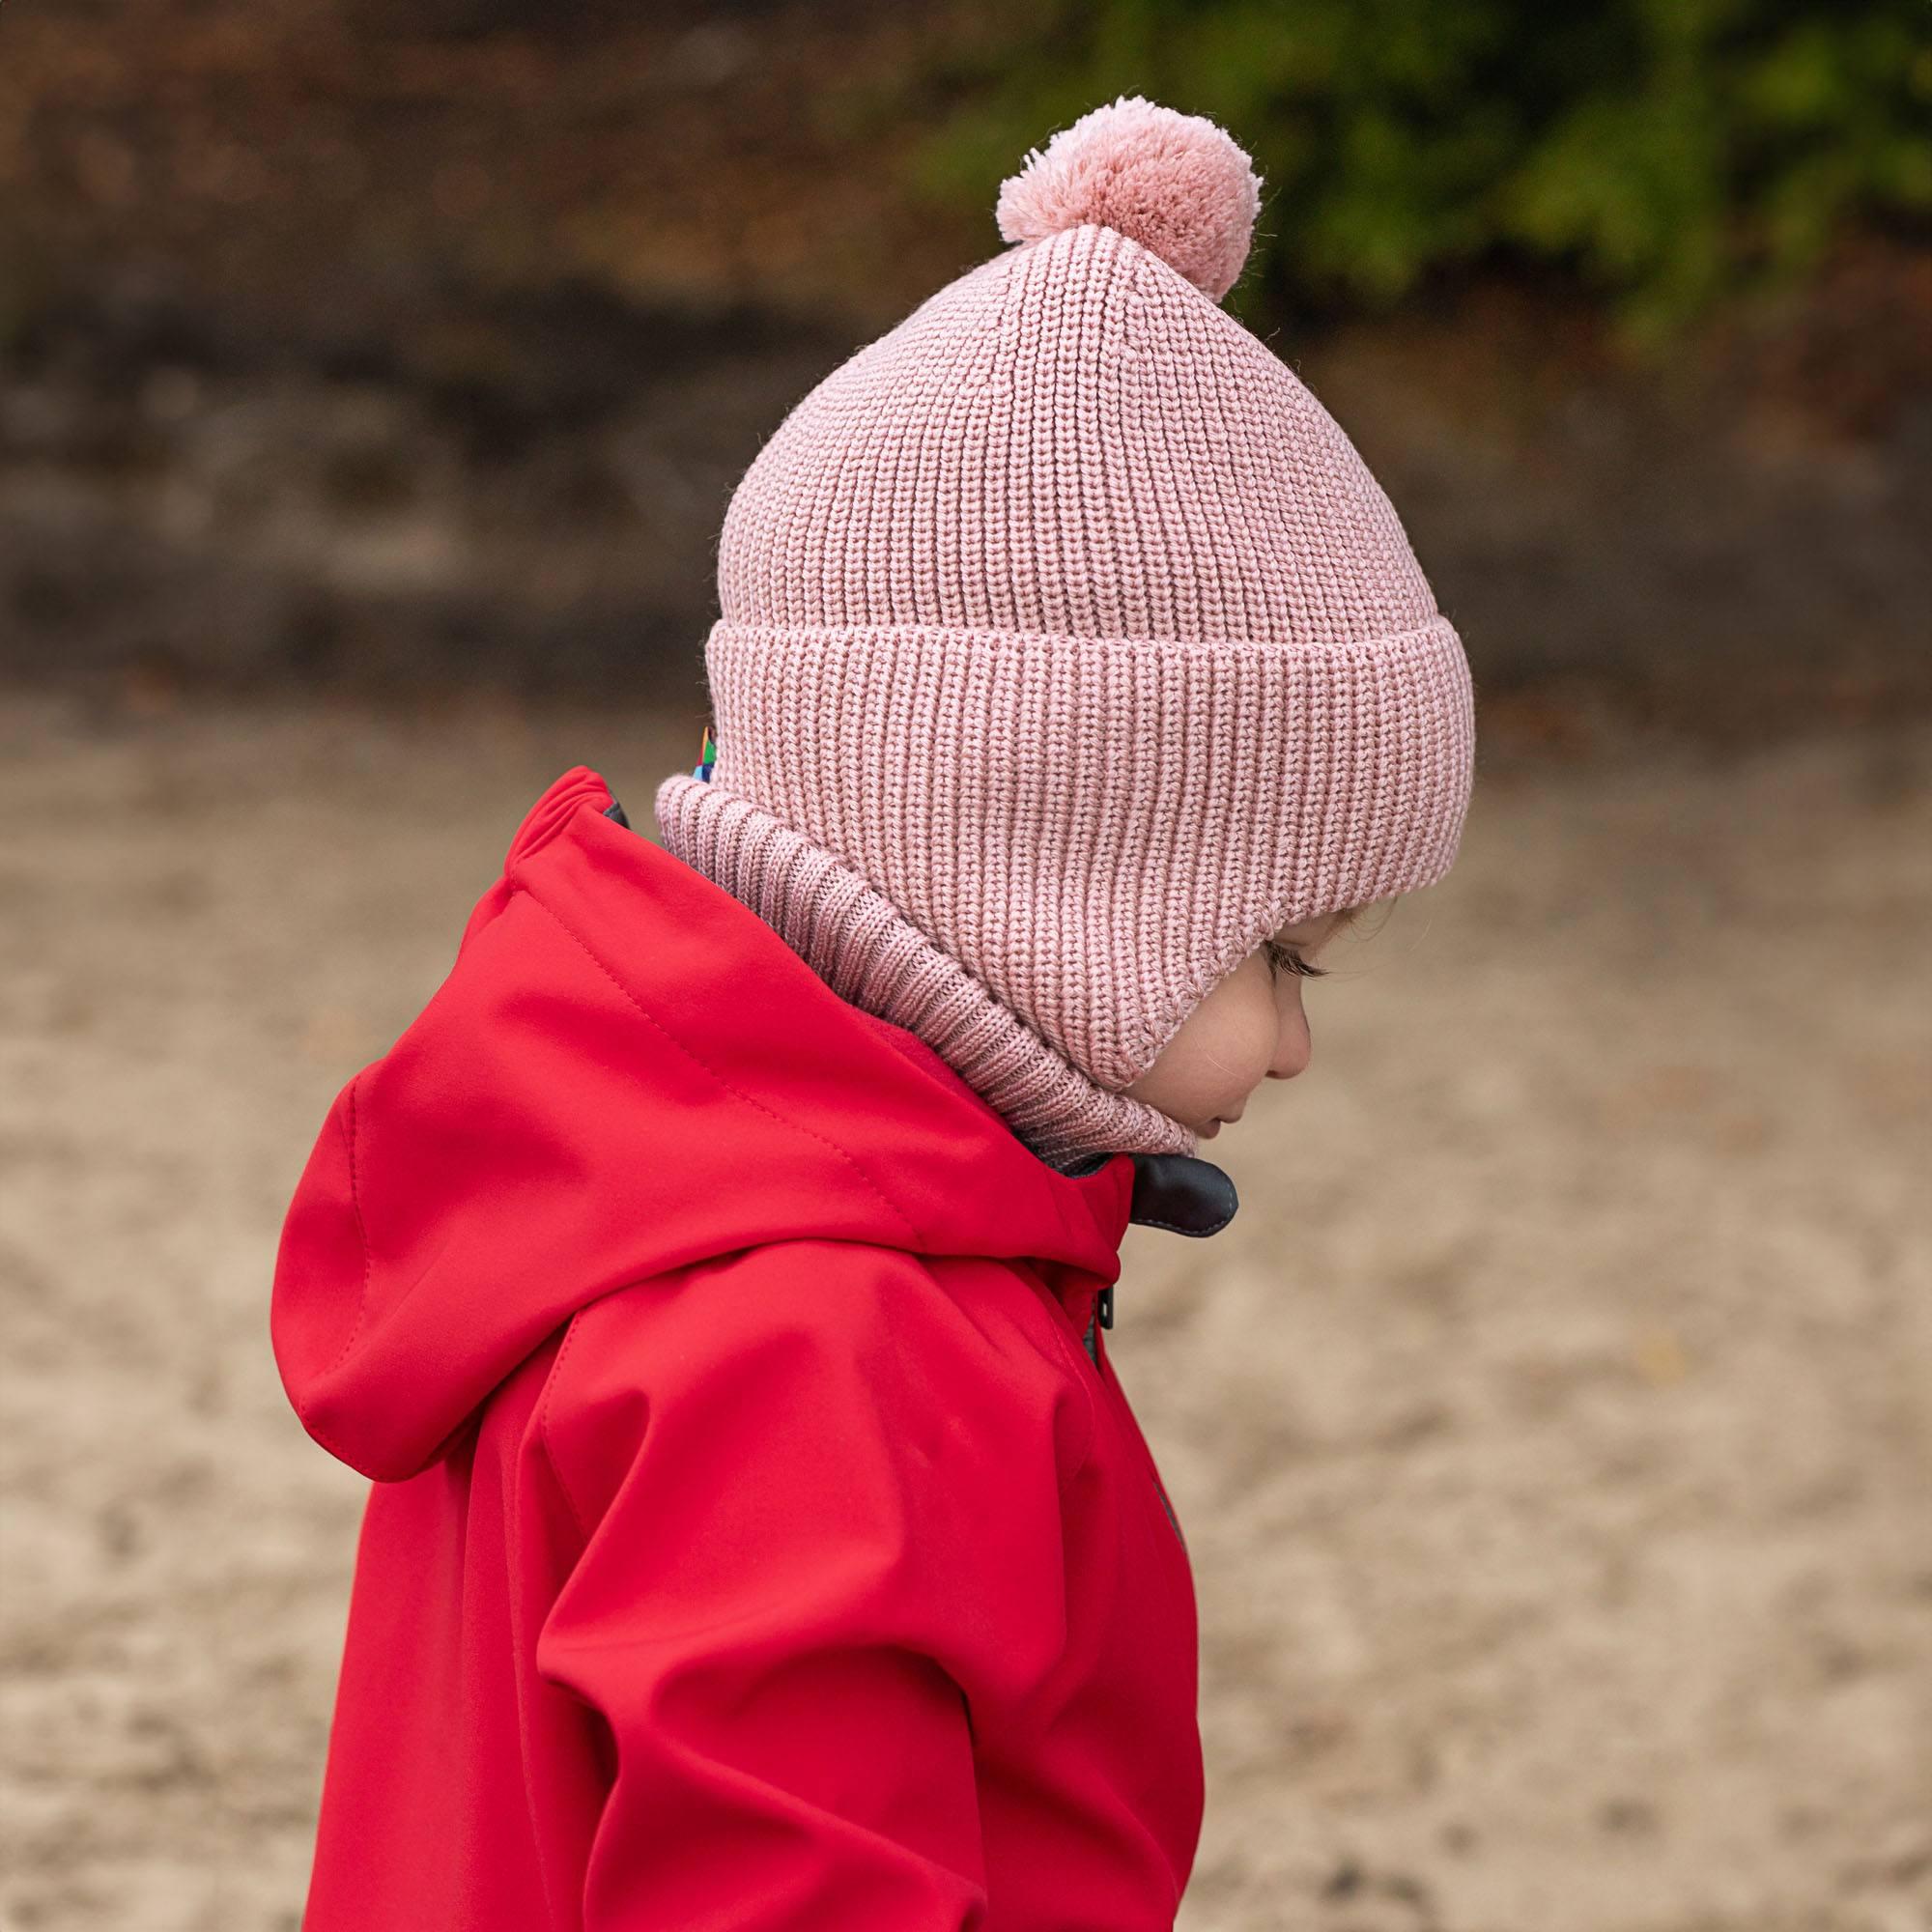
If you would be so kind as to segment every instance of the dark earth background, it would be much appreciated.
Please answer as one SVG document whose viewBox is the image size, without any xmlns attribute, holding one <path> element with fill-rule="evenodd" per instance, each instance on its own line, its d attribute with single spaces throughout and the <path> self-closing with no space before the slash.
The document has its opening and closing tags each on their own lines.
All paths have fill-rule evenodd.
<svg viewBox="0 0 1932 1932">
<path fill-rule="evenodd" d="M 0 72 L 0 166 L 5 191 L 0 585 L 7 669 L 142 690 L 474 687 L 702 709 L 692 668 L 715 606 L 710 573 L 724 502 L 760 441 L 821 374 L 1000 243 L 990 216 L 997 173 L 935 200 L 912 166 L 945 80 L 918 77 L 942 13 L 867 6 L 527 10 L 551 31 L 516 30 L 512 0 L 295 0 L 73 5 L 9 14 Z M 1293 287 L 1248 318 L 1341 418 L 1393 496 L 1505 730 L 1571 736 L 1604 710 L 1737 737 L 1777 724 L 1881 716 L 1932 696 L 1922 620 L 1932 578 L 1923 511 L 1932 478 L 1932 251 L 1896 224 L 1844 232 L 1804 280 L 1735 301 L 1641 354 L 1625 348 L 1598 291 L 1508 256 L 1445 270 L 1373 318 Z"/>
<path fill-rule="evenodd" d="M 1374 1932 L 1920 1932 L 1932 1926 L 1932 1237 L 1924 1183 L 1932 1149 L 1932 655 L 1926 648 L 1932 425 L 1932 250 L 1918 217 L 1846 205 L 1800 273 L 1729 283 L 1663 327 L 1633 327 L 1626 293 L 1547 249 L 1439 250 L 1379 298 L 1294 272 L 1300 176 L 1257 144 L 1278 245 L 1239 306 L 1346 426 L 1389 490 L 1477 670 L 1482 771 L 1457 874 L 1371 928 L 1313 996 L 1318 1064 L 1215 1145 L 1244 1196 L 1236 1225 L 1205 1245 L 1135 1230 L 1124 1260 L 1116 1354 L 1188 1530 L 1202 1601 L 1209 1814 L 1186 1926 Z M 278 1218 L 329 1096 L 428 997 L 526 804 L 569 763 L 597 764 L 646 830 L 655 780 L 696 756 L 717 529 L 734 481 L 792 403 L 852 350 L 994 248 L 998 176 L 1085 105 L 1082 27 L 1136 9 L 1033 7 L 1065 42 L 1044 55 L 1011 9 L 234 0 L 14 4 L 0 17 L 0 1931 L 249 1932 L 297 1924 L 361 1487 L 300 1435 L 267 1354 L 266 1301 Z M 1003 128 L 1025 62 L 1075 99 L 980 170 L 929 157 L 947 118 Z M 1783 33 L 1889 12 L 1760 5 Z M 1206 111 L 1216 69 L 1153 94 Z"/>
</svg>

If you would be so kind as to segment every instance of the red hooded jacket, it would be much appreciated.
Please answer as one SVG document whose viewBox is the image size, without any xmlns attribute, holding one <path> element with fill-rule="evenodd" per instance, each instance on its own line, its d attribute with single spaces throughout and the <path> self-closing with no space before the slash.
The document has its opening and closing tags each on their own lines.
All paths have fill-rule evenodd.
<svg viewBox="0 0 1932 1932">
<path fill-rule="evenodd" d="M 290 1208 L 276 1274 L 271 1328 L 286 1389 L 311 1435 L 374 1482 L 361 1535 L 305 1925 L 309 1932 L 657 1932 L 661 1929 L 1125 1932 L 1172 1925 L 1202 1812 L 1194 1605 L 1185 1548 L 1093 1319 L 1134 1206 L 1136 1158 L 1119 1153 L 1079 1178 L 1049 1168 L 918 1037 L 841 1000 L 751 910 L 614 817 L 602 781 L 580 768 L 539 801 L 469 924 L 452 974 L 407 1034 L 338 1096 Z"/>
</svg>

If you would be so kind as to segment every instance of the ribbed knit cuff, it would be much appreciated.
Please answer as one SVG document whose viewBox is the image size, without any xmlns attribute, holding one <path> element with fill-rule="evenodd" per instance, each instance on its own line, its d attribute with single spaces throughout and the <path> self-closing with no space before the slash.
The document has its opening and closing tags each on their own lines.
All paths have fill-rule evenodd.
<svg viewBox="0 0 1932 1932">
<path fill-rule="evenodd" d="M 920 1037 L 990 1105 L 1041 1159 L 1060 1169 L 1079 1165 L 1094 1154 L 1131 1151 L 1195 1153 L 1195 1130 L 1136 1099 L 1099 1087 L 1032 1030 L 958 962 L 928 940 L 856 870 L 749 799 L 733 794 L 719 782 L 679 772 L 662 781 L 654 801 L 666 849 L 724 889 L 777 931 L 840 997 Z"/>
</svg>

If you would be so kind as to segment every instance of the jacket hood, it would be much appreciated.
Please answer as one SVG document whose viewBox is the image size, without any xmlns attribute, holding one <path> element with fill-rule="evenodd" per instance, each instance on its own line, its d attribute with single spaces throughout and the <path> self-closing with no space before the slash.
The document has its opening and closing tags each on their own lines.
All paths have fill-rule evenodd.
<svg viewBox="0 0 1932 1932">
<path fill-rule="evenodd" d="M 553 784 L 521 826 L 499 877 L 471 914 L 450 976 L 398 1042 L 341 1092 L 303 1173 L 283 1230 L 272 1297 L 271 1335 L 284 1385 L 309 1433 L 343 1461 L 377 1480 L 403 1480 L 432 1463 L 492 1390 L 578 1309 L 628 1284 L 755 1244 L 806 1236 L 860 1241 L 926 1254 L 1019 1259 L 1113 1283 L 1135 1191 L 1136 1160 L 1123 1152 L 1076 1177 L 1051 1168 L 919 1037 L 839 998 L 754 912 L 624 823 L 600 777 L 581 767 Z"/>
</svg>

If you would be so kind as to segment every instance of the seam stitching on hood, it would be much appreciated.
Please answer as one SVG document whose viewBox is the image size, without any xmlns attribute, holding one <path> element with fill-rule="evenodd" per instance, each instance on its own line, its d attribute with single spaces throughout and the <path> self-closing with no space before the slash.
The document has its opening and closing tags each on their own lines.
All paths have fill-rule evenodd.
<svg viewBox="0 0 1932 1932">
<path fill-rule="evenodd" d="M 527 896 L 583 953 L 613 987 L 670 1045 L 708 1075 L 721 1090 L 785 1128 L 817 1141 L 849 1166 L 859 1179 L 902 1227 L 918 1250 L 923 1240 L 921 1231 L 901 1208 L 884 1190 L 850 1151 L 812 1128 L 783 1115 L 730 1082 L 652 1013 L 576 929 L 521 877 L 511 877 L 511 889 Z"/>
<path fill-rule="evenodd" d="M 346 1089 L 346 1107 L 338 1124 L 344 1139 L 351 1203 L 362 1263 L 355 1319 L 344 1343 L 318 1379 L 333 1374 L 347 1360 L 360 1335 L 366 1317 L 372 1266 L 372 1256 L 359 1196 L 356 1158 L 356 1121 L 357 1092 L 361 1076 L 358 1072 Z M 310 1403 L 305 1401 L 298 1411 L 306 1424 Z"/>
<path fill-rule="evenodd" d="M 585 1309 L 580 1307 L 568 1322 L 555 1358 L 547 1374 L 538 1410 L 538 1437 L 545 1459 L 582 1542 L 587 1546 L 591 1534 L 584 1516 L 572 1490 L 552 1438 L 551 1424 L 553 1402 Z"/>
</svg>

